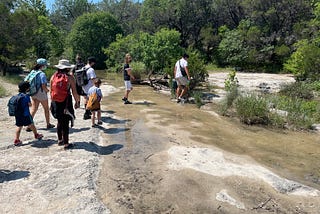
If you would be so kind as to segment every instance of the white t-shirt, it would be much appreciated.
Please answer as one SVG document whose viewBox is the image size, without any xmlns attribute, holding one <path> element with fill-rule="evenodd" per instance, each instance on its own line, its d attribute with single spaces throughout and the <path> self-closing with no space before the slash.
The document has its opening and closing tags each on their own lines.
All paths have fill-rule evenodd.
<svg viewBox="0 0 320 214">
<path fill-rule="evenodd" d="M 176 74 L 175 78 L 177 78 L 182 77 L 181 70 L 180 71 L 180 66 L 182 67 L 186 67 L 188 66 L 188 62 L 183 58 L 181 58 L 181 59 L 177 61 L 175 65 L 176 69 Z"/>
<path fill-rule="evenodd" d="M 94 85 L 92 79 L 96 78 L 96 75 L 94 69 L 90 67 L 87 71 L 86 74 L 87 72 L 87 77 L 89 81 L 88 80 L 88 84 L 82 87 L 85 93 L 88 94 L 89 89 Z M 88 68 L 87 64 L 86 67 L 87 68 Z"/>
</svg>

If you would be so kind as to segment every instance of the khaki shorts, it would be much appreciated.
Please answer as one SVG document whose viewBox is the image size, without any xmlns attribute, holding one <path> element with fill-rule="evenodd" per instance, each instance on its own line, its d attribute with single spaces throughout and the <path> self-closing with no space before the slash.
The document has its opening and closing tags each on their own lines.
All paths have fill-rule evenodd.
<svg viewBox="0 0 320 214">
<path fill-rule="evenodd" d="M 132 89 L 132 86 L 131 81 L 124 81 L 126 90 L 129 91 L 133 90 Z"/>
<path fill-rule="evenodd" d="M 46 92 L 40 88 L 38 92 L 34 95 L 33 94 L 32 99 L 37 99 L 35 100 L 41 101 L 48 100 L 48 97 Z"/>
<path fill-rule="evenodd" d="M 188 82 L 188 79 L 185 77 L 180 77 L 176 78 L 177 85 L 180 86 L 186 86 Z"/>
</svg>

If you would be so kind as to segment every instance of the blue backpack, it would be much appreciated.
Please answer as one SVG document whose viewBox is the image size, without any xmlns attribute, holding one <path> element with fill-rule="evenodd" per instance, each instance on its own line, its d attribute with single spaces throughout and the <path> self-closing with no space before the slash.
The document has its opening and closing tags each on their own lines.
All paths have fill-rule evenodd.
<svg viewBox="0 0 320 214">
<path fill-rule="evenodd" d="M 9 116 L 16 116 L 20 113 L 22 113 L 21 104 L 20 100 L 21 100 L 22 96 L 23 97 L 25 96 L 22 94 L 18 94 L 13 96 L 9 99 L 7 106 L 8 106 L 8 110 Z"/>
<path fill-rule="evenodd" d="M 36 94 L 39 90 L 40 89 L 42 84 L 41 83 L 40 73 L 42 72 L 41 70 L 35 71 L 37 70 L 33 70 L 25 77 L 24 81 L 26 81 L 30 83 L 30 88 L 29 95 L 32 96 Z"/>
</svg>

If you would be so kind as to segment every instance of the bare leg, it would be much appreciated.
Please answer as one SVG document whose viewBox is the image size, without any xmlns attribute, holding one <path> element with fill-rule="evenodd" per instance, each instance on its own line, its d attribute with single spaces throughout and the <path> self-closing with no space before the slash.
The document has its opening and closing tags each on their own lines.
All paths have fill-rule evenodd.
<svg viewBox="0 0 320 214">
<path fill-rule="evenodd" d="M 15 135 L 15 139 L 18 140 L 20 139 L 20 134 L 23 127 L 21 126 L 19 127 L 17 127 Z"/>
<path fill-rule="evenodd" d="M 32 97 L 32 105 L 31 112 L 30 112 L 33 119 L 38 109 L 40 103 L 41 102 L 36 99 L 33 99 Z"/>
<path fill-rule="evenodd" d="M 41 104 L 44 109 L 45 116 L 47 127 L 50 125 L 50 118 L 49 109 L 48 100 L 47 100 L 40 101 Z"/>
<path fill-rule="evenodd" d="M 91 118 L 92 122 L 92 126 L 96 125 L 95 124 L 95 119 L 96 111 L 93 111 L 92 114 Z"/>
<path fill-rule="evenodd" d="M 98 110 L 97 112 L 97 116 L 98 122 L 101 122 L 101 110 Z"/>
</svg>

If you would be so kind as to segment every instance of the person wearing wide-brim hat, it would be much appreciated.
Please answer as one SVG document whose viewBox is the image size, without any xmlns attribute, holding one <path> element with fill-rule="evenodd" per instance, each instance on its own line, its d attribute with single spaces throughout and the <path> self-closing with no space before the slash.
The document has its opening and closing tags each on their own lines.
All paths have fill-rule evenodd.
<svg viewBox="0 0 320 214">
<path fill-rule="evenodd" d="M 71 87 L 72 94 L 75 101 L 74 109 L 77 109 L 80 105 L 80 97 L 76 90 L 76 84 L 75 80 L 73 76 L 69 75 L 69 71 L 75 66 L 70 64 L 69 60 L 63 59 L 58 61 L 60 62 L 54 66 L 58 69 L 51 78 L 50 82 L 51 90 L 51 112 L 53 116 L 57 119 L 57 127 L 58 145 L 64 145 L 65 150 L 73 147 L 73 144 L 69 143 L 69 123 L 71 120 L 71 126 L 73 126 L 73 121 L 75 117 L 74 115 L 74 111 L 72 103 L 72 97 L 70 91 Z M 65 83 L 65 87 L 59 87 L 60 82 L 62 86 Z"/>
</svg>

